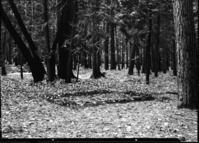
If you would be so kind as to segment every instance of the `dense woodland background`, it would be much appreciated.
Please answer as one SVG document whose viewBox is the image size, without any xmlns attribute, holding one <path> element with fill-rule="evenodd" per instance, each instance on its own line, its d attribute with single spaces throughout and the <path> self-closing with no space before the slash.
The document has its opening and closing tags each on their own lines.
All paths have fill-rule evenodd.
<svg viewBox="0 0 199 143">
<path fill-rule="evenodd" d="M 23 72 L 31 72 L 34 83 L 30 85 L 39 84 L 44 81 L 51 86 L 54 95 L 46 94 L 45 90 L 40 91 L 51 101 L 57 93 L 56 88 L 62 88 L 62 94 L 73 95 L 70 90 L 76 90 L 82 88 L 74 95 L 89 95 L 102 93 L 109 94 L 116 94 L 123 93 L 131 95 L 139 91 L 144 91 L 144 96 L 134 97 L 133 100 L 153 100 L 152 94 L 158 89 L 158 85 L 162 82 L 172 81 L 163 85 L 169 89 L 163 93 L 175 95 L 178 102 L 178 107 L 184 107 L 194 109 L 198 108 L 198 89 L 199 81 L 198 70 L 199 66 L 198 29 L 198 0 L 92 0 L 1 0 L 1 47 L 0 51 L 1 69 L 2 76 L 6 76 L 11 71 L 17 71 L 21 73 L 21 79 L 27 79 Z M 129 90 L 124 91 L 125 84 L 111 85 L 118 81 L 132 81 L 128 87 Z M 2 82 L 4 86 L 8 85 L 3 81 L 7 81 L 6 77 L 2 77 Z M 172 89 L 171 83 L 175 83 L 175 89 Z M 65 86 L 52 83 L 61 82 Z M 87 79 L 92 78 L 84 83 L 83 79 Z M 71 86 L 75 81 L 76 85 Z M 85 74 L 84 78 L 81 74 Z M 96 84 L 96 79 L 99 79 Z"/>
</svg>

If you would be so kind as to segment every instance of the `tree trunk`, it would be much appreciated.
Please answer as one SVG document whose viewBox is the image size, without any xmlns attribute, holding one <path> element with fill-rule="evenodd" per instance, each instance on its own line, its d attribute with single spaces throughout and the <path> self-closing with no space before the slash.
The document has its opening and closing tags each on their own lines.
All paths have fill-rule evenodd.
<svg viewBox="0 0 199 143">
<path fill-rule="evenodd" d="M 108 34 L 107 35 L 107 36 L 104 43 L 105 47 L 105 70 L 108 70 L 109 68 L 109 38 Z M 109 25 L 110 24 L 106 23 L 106 31 L 107 32 L 105 33 L 109 33 Z"/>
<path fill-rule="evenodd" d="M 198 93 L 199 95 L 198 88 L 198 77 L 199 79 L 198 75 L 197 60 L 198 56 L 196 44 L 196 38 L 194 26 L 193 11 L 193 1 L 189 0 L 173 0 L 174 24 L 175 26 L 176 46 L 177 62 L 177 64 L 178 94 L 181 99 L 182 99 L 181 102 L 178 107 L 194 108 L 198 109 Z"/>
<path fill-rule="evenodd" d="M 147 41 L 146 56 L 147 63 L 146 66 L 146 84 L 149 84 L 149 80 L 150 70 L 150 60 L 151 62 L 150 58 L 151 60 L 150 53 L 151 43 L 151 39 L 152 25 L 152 15 L 150 12 L 149 17 L 149 32 Z"/>
<path fill-rule="evenodd" d="M 119 41 L 119 34 L 117 30 L 117 27 L 115 27 L 116 39 L 116 43 L 117 57 L 117 62 L 118 70 L 122 70 L 120 68 L 120 54 Z"/>
<path fill-rule="evenodd" d="M 166 74 L 167 65 L 166 64 L 166 60 L 167 56 L 166 52 L 167 48 L 165 45 L 163 48 L 163 60 L 162 65 L 163 69 L 163 73 Z"/>
<path fill-rule="evenodd" d="M 12 64 L 12 38 L 10 34 L 9 33 L 8 43 L 9 41 L 8 46 L 7 59 L 8 63 L 11 64 Z"/>
<path fill-rule="evenodd" d="M 111 70 L 117 69 L 116 68 L 115 55 L 115 37 L 114 39 L 115 35 L 114 37 L 115 32 L 114 31 L 115 27 L 114 23 L 111 23 Z"/>
<path fill-rule="evenodd" d="M 159 61 L 158 63 L 159 59 L 159 46 L 160 32 L 160 15 L 158 12 L 157 19 L 157 31 L 156 36 L 155 51 L 155 77 L 158 77 L 158 65 Z"/>
<path fill-rule="evenodd" d="M 176 47 L 175 40 L 173 40 L 173 56 L 172 54 L 173 58 L 173 75 L 176 76 L 177 76 L 177 71 L 176 58 Z"/>
<path fill-rule="evenodd" d="M 73 70 L 76 70 L 77 68 L 77 59 L 78 55 L 73 55 Z"/>
<path fill-rule="evenodd" d="M 125 47 L 124 49 L 125 45 L 125 39 L 123 37 L 122 41 L 121 54 L 121 59 L 122 65 L 122 69 L 124 69 L 124 64 L 125 66 L 124 61 L 124 51 Z"/>
<path fill-rule="evenodd" d="M 65 3 L 65 7 L 63 9 L 62 14 L 60 18 L 62 19 L 60 23 L 59 21 L 58 29 L 61 30 L 60 33 L 61 34 L 58 41 L 59 58 L 58 73 L 59 78 L 64 79 L 66 80 L 64 81 L 70 81 L 70 79 L 65 79 L 67 78 L 71 78 L 75 77 L 73 73 L 72 72 L 72 68 L 70 67 L 68 67 L 70 69 L 66 69 L 68 68 L 66 67 L 72 64 L 68 64 L 68 60 L 70 60 L 70 54 L 71 46 L 68 44 L 64 45 L 65 40 L 69 40 L 73 34 L 73 26 L 70 24 L 74 22 L 75 14 L 75 2 L 72 0 L 70 0 Z M 66 76 L 67 74 L 67 70 L 70 70 L 71 76 Z M 66 1 L 62 1 L 64 6 L 64 2 Z"/>
<path fill-rule="evenodd" d="M 6 40 L 6 31 L 4 31 L 3 34 L 3 42 L 1 47 L 0 48 L 0 65 L 2 72 L 1 70 L 1 75 L 4 76 L 6 76 L 7 75 L 5 65 L 5 55 L 4 55 Z"/>
<path fill-rule="evenodd" d="M 99 78 L 105 75 L 101 73 L 100 68 L 100 50 L 97 48 L 101 46 L 98 44 L 100 44 L 99 40 L 100 42 L 100 38 L 99 36 L 95 36 L 93 41 L 94 47 L 92 47 L 93 51 L 93 72 L 91 78 Z M 92 17 L 93 21 L 93 24 L 90 24 L 94 26 L 91 27 L 93 31 L 95 31 L 93 30 L 99 31 L 99 20 L 94 17 Z M 93 4 L 94 4 L 92 9 L 93 13 L 95 11 L 99 11 L 99 8 L 100 4 L 98 0 L 95 0 Z"/>
<path fill-rule="evenodd" d="M 136 48 L 136 67 L 138 74 L 139 77 L 140 75 L 141 64 L 140 59 L 140 54 L 138 46 L 139 42 L 138 44 L 138 38 L 135 38 L 135 43 L 137 47 Z"/>
<path fill-rule="evenodd" d="M 134 73 L 135 57 L 136 49 L 135 39 L 133 45 L 130 41 L 130 45 L 131 53 L 129 64 L 130 63 L 128 74 L 131 75 L 135 74 Z"/>
<path fill-rule="evenodd" d="M 50 53 L 50 40 L 49 33 L 48 18 L 48 0 L 43 0 L 44 14 L 43 12 L 44 16 L 44 20 L 46 24 L 47 23 L 44 29 L 44 33 L 46 42 L 46 54 L 49 55 Z M 55 76 L 55 68 L 52 67 L 54 66 L 50 66 L 50 63 L 53 63 L 48 61 L 53 59 L 49 59 L 49 56 L 47 56 L 47 68 L 48 76 L 48 80 L 52 82 L 53 80 L 54 82 Z"/>
<path fill-rule="evenodd" d="M 128 62 L 129 60 L 128 56 L 129 58 L 128 46 L 128 40 L 127 39 L 125 40 L 126 44 L 126 68 L 130 67 L 129 66 Z"/>
</svg>

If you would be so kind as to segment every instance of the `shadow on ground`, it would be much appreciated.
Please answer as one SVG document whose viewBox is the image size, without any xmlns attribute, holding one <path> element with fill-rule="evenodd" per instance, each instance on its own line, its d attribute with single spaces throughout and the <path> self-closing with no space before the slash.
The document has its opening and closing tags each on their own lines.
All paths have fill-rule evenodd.
<svg viewBox="0 0 199 143">
<path fill-rule="evenodd" d="M 155 100 L 155 99 L 151 94 L 137 93 L 133 91 L 121 92 L 105 90 L 94 90 L 92 91 L 86 91 L 70 93 L 67 93 L 60 96 L 53 95 L 49 95 L 45 97 L 49 102 L 57 104 L 63 106 L 69 107 L 74 109 L 75 108 L 81 108 L 104 105 L 109 104 L 123 104 L 131 102 L 139 102 Z M 94 100 L 92 99 L 88 100 L 89 98 L 90 97 L 102 95 L 103 94 L 112 94 L 112 95 L 111 99 L 107 98 L 100 98 L 102 99 L 97 98 Z M 83 102 L 79 103 L 73 99 L 76 97 L 79 97 L 81 101 Z M 118 97 L 120 98 L 114 98 L 114 94 L 115 95 L 117 94 L 122 95 Z M 84 98 L 87 98 L 87 101 L 84 102 Z M 125 96 L 126 95 L 128 96 Z"/>
</svg>

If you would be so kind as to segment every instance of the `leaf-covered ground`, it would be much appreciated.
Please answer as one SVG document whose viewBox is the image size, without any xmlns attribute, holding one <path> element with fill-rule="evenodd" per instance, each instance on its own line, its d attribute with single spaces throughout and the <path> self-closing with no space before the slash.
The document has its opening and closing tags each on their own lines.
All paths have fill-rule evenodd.
<svg viewBox="0 0 199 143">
<path fill-rule="evenodd" d="M 177 109 L 177 90 L 176 77 L 172 76 L 171 72 L 164 74 L 161 73 L 157 79 L 151 74 L 150 86 L 145 84 L 145 78 L 144 74 L 140 76 L 135 75 L 131 76 L 127 75 L 127 70 L 117 71 L 106 71 L 106 78 L 96 79 L 88 79 L 93 71 L 80 69 L 80 79 L 78 83 L 74 81 L 70 84 L 65 84 L 63 80 L 58 80 L 52 83 L 48 83 L 45 81 L 35 84 L 32 81 L 32 77 L 30 73 L 24 73 L 24 80 L 21 80 L 16 67 L 6 67 L 9 72 L 6 77 L 1 77 L 1 90 L 2 94 L 1 98 L 2 108 L 2 137 L 5 138 L 178 138 L 183 141 L 197 141 L 197 110 Z"/>
</svg>

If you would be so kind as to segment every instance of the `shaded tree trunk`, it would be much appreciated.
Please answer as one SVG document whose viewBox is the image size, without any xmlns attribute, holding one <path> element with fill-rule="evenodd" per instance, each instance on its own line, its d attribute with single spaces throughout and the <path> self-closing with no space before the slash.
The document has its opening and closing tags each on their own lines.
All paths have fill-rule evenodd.
<svg viewBox="0 0 199 143">
<path fill-rule="evenodd" d="M 173 40 L 173 53 L 172 51 L 173 55 L 172 53 L 173 59 L 173 75 L 176 76 L 177 76 L 177 71 L 176 58 L 176 47 L 175 40 Z"/>
<path fill-rule="evenodd" d="M 109 38 L 108 34 L 107 35 L 107 36 L 104 43 L 105 51 L 104 49 L 105 53 L 105 70 L 108 70 L 109 68 Z M 105 33 L 109 33 L 109 25 L 110 24 L 106 23 L 106 31 L 107 32 Z"/>
<path fill-rule="evenodd" d="M 147 41 L 146 56 L 147 63 L 146 66 L 146 84 L 149 84 L 149 80 L 150 70 L 150 60 L 151 62 L 150 58 L 151 59 L 150 55 L 151 41 L 151 34 L 152 30 L 151 32 L 152 28 L 152 17 L 151 19 L 152 15 L 150 12 L 149 17 L 149 32 Z"/>
<path fill-rule="evenodd" d="M 131 53 L 129 64 L 130 63 L 128 74 L 131 75 L 135 74 L 134 73 L 135 57 L 136 49 L 137 48 L 134 42 L 133 45 L 130 41 L 130 45 Z M 134 41 L 135 43 L 135 40 Z"/>
<path fill-rule="evenodd" d="M 12 64 L 12 38 L 10 34 L 9 33 L 8 42 L 8 49 L 7 56 L 7 60 L 9 64 Z"/>
<path fill-rule="evenodd" d="M 136 50 L 136 67 L 138 74 L 139 77 L 140 75 L 141 64 L 140 57 L 140 49 L 138 47 L 139 42 L 138 44 L 138 38 L 135 38 Z"/>
<path fill-rule="evenodd" d="M 44 29 L 44 33 L 46 42 L 46 54 L 49 55 L 50 55 L 50 50 L 51 52 L 50 47 L 50 40 L 49 33 L 48 18 L 48 0 L 43 0 L 44 14 L 43 12 L 44 16 L 44 20 L 46 24 L 47 23 Z M 48 80 L 52 82 L 53 80 L 54 82 L 55 76 L 55 67 L 50 65 L 50 63 L 54 62 L 52 61 L 50 62 L 48 61 L 53 59 L 51 58 L 50 60 L 49 57 L 48 55 L 47 58 L 47 68 L 48 76 Z M 53 61 L 54 59 L 55 60 L 54 58 Z"/>
<path fill-rule="evenodd" d="M 146 66 L 147 62 L 146 57 L 146 47 L 143 48 L 142 59 L 142 73 L 146 73 Z"/>
<path fill-rule="evenodd" d="M 62 12 L 61 19 L 58 25 L 58 30 L 62 30 L 59 33 L 60 35 L 58 39 L 58 44 L 59 56 L 58 73 L 59 78 L 64 79 L 66 80 L 64 81 L 70 81 L 70 79 L 65 79 L 67 78 L 71 78 L 75 77 L 72 71 L 72 67 L 68 67 L 69 66 L 71 66 L 72 65 L 67 63 L 69 62 L 70 64 L 70 58 L 71 60 L 70 54 L 71 46 L 68 44 L 64 45 L 65 40 L 69 40 L 71 38 L 72 34 L 73 28 L 71 24 L 72 23 L 74 22 L 75 14 L 75 2 L 72 0 L 68 0 L 66 4 L 66 2 L 67 1 L 62 0 L 62 5 L 65 5 Z M 68 72 L 68 70 L 69 70 L 71 76 L 66 76 Z M 66 68 L 70 68 L 68 69 Z"/>
<path fill-rule="evenodd" d="M 125 42 L 124 38 L 123 38 L 121 50 L 121 59 L 122 65 L 122 69 L 124 69 L 124 64 L 125 66 L 124 61 L 124 52 Z"/>
<path fill-rule="evenodd" d="M 120 54 L 119 41 L 119 34 L 117 30 L 117 27 L 115 27 L 116 39 L 116 43 L 117 57 L 117 62 L 118 70 L 121 70 L 120 65 Z"/>
<path fill-rule="evenodd" d="M 115 55 L 115 35 L 114 37 L 115 34 L 115 30 L 114 32 L 115 26 L 115 24 L 113 23 L 111 23 L 111 70 L 117 69 L 116 68 Z"/>
<path fill-rule="evenodd" d="M 158 77 L 158 67 L 159 63 L 158 65 L 159 61 L 159 46 L 160 32 L 160 15 L 158 12 L 157 19 L 157 31 L 156 36 L 155 51 L 155 64 L 154 62 L 155 66 L 155 77 Z"/>
<path fill-rule="evenodd" d="M 126 44 L 126 68 L 130 67 L 129 66 L 128 62 L 129 60 L 128 56 L 129 58 L 128 46 L 128 40 L 127 39 L 125 40 Z"/>
<path fill-rule="evenodd" d="M 1 58 L 0 59 L 1 73 L 2 76 L 6 76 L 7 74 L 5 66 L 5 51 L 6 37 L 6 31 L 4 31 L 3 34 L 3 42 L 1 47 L 0 48 L 0 56 Z"/>
<path fill-rule="evenodd" d="M 199 92 L 198 83 L 199 78 L 198 75 L 197 60 L 198 56 L 196 44 L 196 38 L 194 26 L 193 11 L 193 1 L 189 0 L 173 0 L 174 24 L 175 26 L 176 46 L 177 62 L 177 70 L 178 94 L 181 99 L 181 102 L 178 107 L 194 108 L 198 109 L 198 96 Z"/>
</svg>

